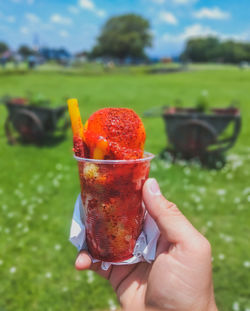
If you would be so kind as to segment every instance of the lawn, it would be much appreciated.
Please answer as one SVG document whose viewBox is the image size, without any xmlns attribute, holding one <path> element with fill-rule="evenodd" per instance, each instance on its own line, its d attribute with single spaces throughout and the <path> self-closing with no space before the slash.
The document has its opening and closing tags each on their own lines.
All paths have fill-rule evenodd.
<svg viewBox="0 0 250 311">
<path fill-rule="evenodd" d="M 173 103 L 177 99 L 181 99 L 186 106 L 192 105 L 201 93 L 207 92 L 210 105 L 225 107 L 233 100 L 239 100 L 243 119 L 242 131 L 236 145 L 228 153 L 226 166 L 220 170 L 207 170 L 194 163 L 190 164 L 180 161 L 175 164 L 156 158 L 152 164 L 151 175 L 159 180 L 163 193 L 174 202 L 201 232 L 210 240 L 213 250 L 213 265 L 216 300 L 220 310 L 250 311 L 250 249 L 249 245 L 250 231 L 249 221 L 250 217 L 250 95 L 249 91 L 250 79 L 250 71 L 240 70 L 236 67 L 194 66 L 191 71 L 166 75 L 150 75 L 141 70 L 129 70 L 122 72 L 83 75 L 78 73 L 64 71 L 42 70 L 29 73 L 25 71 L 4 73 L 0 71 L 0 94 L 25 95 L 29 91 L 42 93 L 51 98 L 55 106 L 64 103 L 64 96 L 78 97 L 83 120 L 98 108 L 111 106 L 118 107 L 131 107 L 141 115 L 147 109 Z M 66 139 L 61 143 L 40 147 L 18 144 L 14 146 L 8 146 L 4 132 L 4 124 L 7 114 L 4 106 L 0 106 L 0 301 L 0 311 L 55 310 L 101 310 L 108 309 L 117 304 L 115 296 L 107 282 L 90 272 L 78 272 L 73 269 L 76 250 L 68 241 L 69 230 L 73 208 L 79 189 L 76 163 L 72 157 L 71 131 L 68 131 Z M 166 145 L 163 121 L 159 118 L 143 118 L 147 133 L 146 149 L 156 154 L 160 153 Z"/>
</svg>

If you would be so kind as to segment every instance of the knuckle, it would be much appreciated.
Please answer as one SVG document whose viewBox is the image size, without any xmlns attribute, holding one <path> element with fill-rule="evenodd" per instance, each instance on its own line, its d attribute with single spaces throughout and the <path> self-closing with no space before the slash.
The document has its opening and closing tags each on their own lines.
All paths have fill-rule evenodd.
<svg viewBox="0 0 250 311">
<path fill-rule="evenodd" d="M 181 212 L 176 205 L 176 204 L 173 203 L 168 201 L 167 204 L 168 213 L 171 213 L 172 216 L 181 216 L 182 214 Z"/>
<path fill-rule="evenodd" d="M 166 222 L 169 218 L 170 217 L 179 217 L 183 216 L 183 215 L 176 205 L 177 204 L 171 203 L 173 202 L 167 201 L 164 197 L 164 200 L 162 200 L 156 205 L 158 206 L 156 216 L 155 214 L 156 222 L 164 222 L 166 219 Z"/>
<path fill-rule="evenodd" d="M 162 203 L 162 207 L 164 207 L 164 209 L 171 210 L 171 211 L 174 210 L 172 211 L 178 210 L 177 206 L 172 202 L 168 201 L 165 197 L 164 200 L 160 203 Z"/>
</svg>

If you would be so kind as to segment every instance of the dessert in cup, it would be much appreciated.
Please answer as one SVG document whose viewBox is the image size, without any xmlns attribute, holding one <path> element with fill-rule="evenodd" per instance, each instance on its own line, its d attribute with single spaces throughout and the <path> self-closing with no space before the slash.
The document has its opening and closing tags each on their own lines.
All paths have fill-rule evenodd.
<svg viewBox="0 0 250 311">
<path fill-rule="evenodd" d="M 69 99 L 68 103 L 73 133 L 73 147 L 75 158 L 78 162 L 81 190 L 81 197 L 84 209 L 86 232 L 86 237 L 88 249 L 93 258 L 109 262 L 116 262 L 123 261 L 132 257 L 134 248 L 142 229 L 145 211 L 142 204 L 142 187 L 149 174 L 150 164 L 153 155 L 144 151 L 144 145 L 146 136 L 143 124 L 139 117 L 133 110 L 126 108 L 106 108 L 99 110 L 92 114 L 83 127 L 76 99 Z"/>
</svg>

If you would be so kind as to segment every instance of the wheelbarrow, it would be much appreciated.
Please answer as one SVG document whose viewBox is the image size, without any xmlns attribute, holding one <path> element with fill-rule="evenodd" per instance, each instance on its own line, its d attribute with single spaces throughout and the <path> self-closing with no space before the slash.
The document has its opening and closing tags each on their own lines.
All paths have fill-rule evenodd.
<svg viewBox="0 0 250 311">
<path fill-rule="evenodd" d="M 52 136 L 56 130 L 60 136 L 64 136 L 66 132 L 67 127 L 69 126 L 69 122 L 65 115 L 65 112 L 68 106 L 62 106 L 57 108 L 43 107 L 28 105 L 28 100 L 24 98 L 7 98 L 1 99 L 8 111 L 8 115 L 4 125 L 5 129 L 5 133 L 9 143 L 13 144 L 16 143 L 18 137 L 26 142 L 30 142 L 39 144 L 43 141 L 45 137 Z M 63 119 L 60 126 L 58 125 L 60 119 Z"/>
<path fill-rule="evenodd" d="M 212 109 L 210 113 L 203 113 L 194 108 L 185 108 L 167 107 L 161 107 L 161 115 L 164 121 L 169 144 L 166 150 L 172 153 L 174 157 L 178 155 L 186 159 L 189 159 L 197 157 L 202 159 L 208 155 L 223 153 L 235 144 L 241 128 L 241 117 L 239 109 L 231 107 L 229 108 Z M 233 124 L 233 130 L 230 136 L 223 137 L 225 130 L 230 126 L 228 125 Z M 154 111 L 147 111 L 144 116 L 156 116 L 159 114 Z"/>
</svg>

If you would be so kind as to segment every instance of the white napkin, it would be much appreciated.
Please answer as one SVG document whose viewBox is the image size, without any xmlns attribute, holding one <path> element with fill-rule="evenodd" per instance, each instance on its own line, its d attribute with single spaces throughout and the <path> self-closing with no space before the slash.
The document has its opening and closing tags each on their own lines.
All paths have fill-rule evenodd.
<svg viewBox="0 0 250 311">
<path fill-rule="evenodd" d="M 102 261 L 101 268 L 104 270 L 108 270 L 111 265 L 124 265 L 133 264 L 144 261 L 151 263 L 155 258 L 157 242 L 160 234 L 160 232 L 155 222 L 150 215 L 146 213 L 144 221 L 143 230 L 137 240 L 133 253 L 134 256 L 131 258 L 122 262 L 106 262 Z M 71 243 L 77 247 L 78 251 L 83 250 L 87 250 L 86 238 L 86 234 L 84 222 L 85 222 L 85 217 L 80 194 L 79 195 L 75 204 L 72 222 L 70 232 L 70 239 Z M 101 261 L 91 257 L 91 258 L 94 263 Z"/>
</svg>

